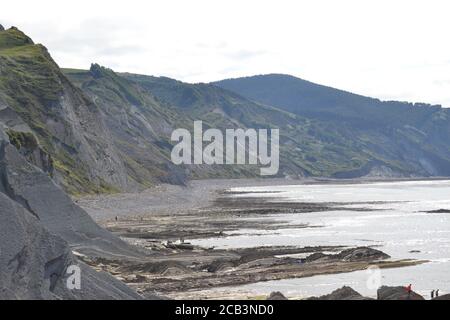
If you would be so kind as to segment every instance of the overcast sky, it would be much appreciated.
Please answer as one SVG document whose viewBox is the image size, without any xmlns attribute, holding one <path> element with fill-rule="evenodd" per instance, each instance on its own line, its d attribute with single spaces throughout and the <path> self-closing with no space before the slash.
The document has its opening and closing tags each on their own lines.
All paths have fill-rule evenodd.
<svg viewBox="0 0 450 320">
<path fill-rule="evenodd" d="M 44 0 L 34 1 L 15 0 L 1 2 L 0 23 L 7 27 L 14 25 L 23 30 L 37 42 L 44 44 L 61 67 L 88 68 L 92 61 L 116 70 L 155 75 L 162 75 L 189 82 L 206 82 L 226 78 L 268 73 L 286 73 L 311 81 L 378 98 L 436 103 L 450 108 L 450 6 L 444 1 L 413 1 L 313 0 L 309 1 L 221 0 L 169 0 L 147 1 L 138 0 L 116 1 L 87 0 L 67 1 Z"/>
</svg>

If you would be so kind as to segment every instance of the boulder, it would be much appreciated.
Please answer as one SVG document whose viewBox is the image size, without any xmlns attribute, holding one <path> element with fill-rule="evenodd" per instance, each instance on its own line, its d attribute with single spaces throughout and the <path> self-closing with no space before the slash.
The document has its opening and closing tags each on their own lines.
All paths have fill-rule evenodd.
<svg viewBox="0 0 450 320">
<path fill-rule="evenodd" d="M 356 291 L 350 287 L 346 286 L 342 287 L 342 288 L 338 289 L 327 295 L 325 295 L 308 299 L 309 300 L 373 300 L 373 299 L 366 297 L 363 296 Z"/>
<path fill-rule="evenodd" d="M 273 292 L 268 296 L 267 300 L 288 300 L 288 298 L 287 298 L 280 292 Z"/>
<path fill-rule="evenodd" d="M 382 252 L 382 251 L 367 247 L 359 247 L 345 250 L 339 253 L 338 256 L 339 259 L 345 261 L 369 261 L 382 260 L 390 258 L 390 256 Z"/>
<path fill-rule="evenodd" d="M 405 287 L 399 286 L 395 287 L 383 286 L 378 289 L 377 294 L 377 299 L 380 300 L 425 300 L 422 296 L 412 291 L 409 295 Z"/>
<path fill-rule="evenodd" d="M 431 300 L 450 300 L 450 294 L 447 294 L 440 296 L 433 299 Z"/>
</svg>

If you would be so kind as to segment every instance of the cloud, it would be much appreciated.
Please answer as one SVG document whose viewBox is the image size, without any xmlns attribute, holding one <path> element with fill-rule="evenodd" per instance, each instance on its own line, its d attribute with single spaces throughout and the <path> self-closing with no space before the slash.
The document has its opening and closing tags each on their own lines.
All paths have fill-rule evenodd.
<svg viewBox="0 0 450 320">
<path fill-rule="evenodd" d="M 262 50 L 247 50 L 243 49 L 245 50 L 239 50 L 231 52 L 224 54 L 228 57 L 233 60 L 245 60 L 255 58 L 262 55 L 266 54 L 269 52 Z"/>
<path fill-rule="evenodd" d="M 73 2 L 46 0 L 35 1 L 15 0 L 2 3 L 0 22 L 6 27 L 14 24 L 31 36 L 35 41 L 45 45 L 60 66 L 87 69 L 92 61 L 120 71 L 167 76 L 190 82 L 206 82 L 226 78 L 265 73 L 286 73 L 315 82 L 382 99 L 395 97 L 401 100 L 424 101 L 450 106 L 450 93 L 447 83 L 450 72 L 450 43 L 445 40 L 450 26 L 446 1 L 434 0 L 427 2 L 411 0 L 364 2 L 357 0 L 278 1 L 258 0 L 237 0 L 219 1 L 197 0 L 157 0 L 153 1 L 129 0 L 125 2 L 118 0 L 80 0 Z"/>
</svg>

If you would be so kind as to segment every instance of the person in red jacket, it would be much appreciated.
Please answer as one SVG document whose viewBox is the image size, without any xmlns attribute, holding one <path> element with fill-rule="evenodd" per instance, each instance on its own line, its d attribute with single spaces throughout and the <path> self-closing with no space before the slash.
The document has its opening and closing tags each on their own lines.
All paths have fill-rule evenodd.
<svg viewBox="0 0 450 320">
<path fill-rule="evenodd" d="M 410 299 L 412 290 L 412 284 L 410 284 L 405 288 L 408 294 L 408 299 Z"/>
</svg>

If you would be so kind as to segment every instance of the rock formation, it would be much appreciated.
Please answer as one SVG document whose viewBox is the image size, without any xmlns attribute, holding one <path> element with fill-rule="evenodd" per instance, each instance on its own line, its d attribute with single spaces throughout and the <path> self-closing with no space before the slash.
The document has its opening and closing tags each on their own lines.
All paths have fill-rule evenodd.
<svg viewBox="0 0 450 320">
<path fill-rule="evenodd" d="M 383 286 L 378 289 L 377 294 L 377 299 L 380 300 L 425 300 L 422 296 L 412 291 L 409 295 L 405 287 L 399 286 L 395 287 Z"/>
<path fill-rule="evenodd" d="M 433 299 L 431 300 L 450 300 L 450 294 L 447 294 L 440 296 Z"/>
<path fill-rule="evenodd" d="M 123 242 L 95 224 L 84 211 L 77 207 L 47 175 L 35 166 L 28 163 L 10 143 L 0 123 L 0 291 L 0 299 L 140 299 L 139 295 L 122 283 L 106 273 L 98 273 L 77 259 L 71 252 L 75 249 L 81 251 L 85 250 L 101 255 L 137 254 Z M 80 288 L 70 289 L 67 284 L 70 274 L 66 272 L 69 266 L 80 267 Z"/>
<path fill-rule="evenodd" d="M 379 250 L 367 247 L 360 247 L 356 248 L 352 248 L 344 250 L 337 254 L 331 254 L 315 253 L 311 255 L 306 258 L 306 262 L 314 262 L 327 261 L 329 260 L 353 262 L 360 261 L 373 261 L 382 260 L 390 258 L 390 256 Z"/>
<path fill-rule="evenodd" d="M 373 299 L 369 298 L 363 296 L 356 291 L 350 287 L 346 286 L 336 290 L 329 294 L 318 297 L 314 297 L 307 300 L 371 300 Z"/>
<path fill-rule="evenodd" d="M 287 298 L 280 292 L 273 292 L 268 296 L 267 300 L 288 300 L 288 298 Z"/>
</svg>

